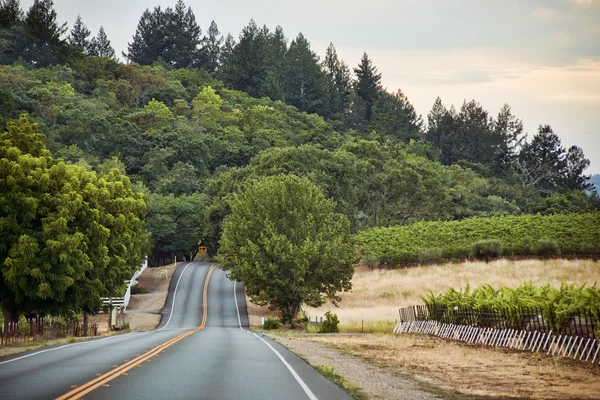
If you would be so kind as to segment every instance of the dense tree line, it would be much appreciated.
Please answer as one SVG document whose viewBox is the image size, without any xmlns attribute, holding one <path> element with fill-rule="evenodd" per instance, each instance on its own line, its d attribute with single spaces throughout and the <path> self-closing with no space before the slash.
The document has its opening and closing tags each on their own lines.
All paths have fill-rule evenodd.
<svg viewBox="0 0 600 400">
<path fill-rule="evenodd" d="M 106 167 L 103 173 L 95 173 L 80 165 L 66 164 L 62 159 L 55 159 L 45 146 L 44 136 L 37 131 L 37 127 L 24 115 L 19 120 L 8 123 L 0 138 L 0 234 L 2 241 L 0 248 L 0 300 L 5 316 L 4 323 L 13 322 L 21 314 L 63 314 L 71 311 L 93 313 L 99 308 L 101 296 L 121 295 L 124 280 L 129 278 L 142 262 L 148 247 L 147 235 L 144 225 L 146 206 L 143 196 L 133 190 L 129 179 L 119 170 Z"/>
<path fill-rule="evenodd" d="M 203 36 L 191 9 L 180 0 L 174 8 L 146 10 L 126 54 L 129 64 L 117 63 L 103 28 L 94 39 L 79 17 L 70 31 L 58 22 L 51 0 L 37 0 L 27 13 L 20 10 L 18 0 L 0 1 L 0 39 L 9 47 L 0 57 L 0 128 L 9 132 L 27 124 L 19 117 L 25 113 L 45 136 L 46 155 L 62 168 L 96 182 L 108 176 L 131 181 L 127 194 L 143 202 L 137 193 L 144 193 L 148 204 L 144 222 L 153 244 L 150 260 L 153 266 L 188 256 L 202 239 L 213 255 L 219 246 L 224 218 L 231 213 L 231 201 L 252 183 L 266 177 L 290 174 L 305 178 L 318 188 L 350 222 L 352 233 L 373 226 L 404 225 L 423 220 L 458 220 L 466 217 L 537 213 L 548 214 L 597 210 L 600 206 L 597 195 L 584 192 L 589 188 L 584 170 L 590 164 L 579 147 L 564 148 L 550 126 L 541 126 L 539 132 L 528 141 L 521 122 L 506 104 L 494 119 L 476 100 L 465 102 L 459 111 L 436 100 L 425 124 L 401 90 L 391 93 L 382 88 L 381 75 L 366 52 L 354 69 L 339 58 L 332 43 L 321 62 L 302 33 L 289 42 L 280 26 L 273 31 L 251 21 L 235 40 L 231 35 L 223 37 L 214 21 Z M 85 273 L 73 279 L 87 279 Z M 31 309 L 37 305 L 34 294 Z M 135 259 L 127 267 L 137 266 Z"/>
</svg>

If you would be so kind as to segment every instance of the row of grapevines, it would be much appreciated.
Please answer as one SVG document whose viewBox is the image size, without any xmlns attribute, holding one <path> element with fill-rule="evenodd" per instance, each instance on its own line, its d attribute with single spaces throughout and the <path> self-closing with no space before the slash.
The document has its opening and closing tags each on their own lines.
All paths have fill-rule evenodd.
<svg viewBox="0 0 600 400">
<path fill-rule="evenodd" d="M 552 240 L 557 243 L 562 254 L 600 254 L 600 212 L 577 214 L 503 216 L 487 218 L 476 218 L 453 221 L 420 222 L 407 226 L 369 229 L 359 233 L 355 237 L 357 245 L 362 254 L 370 254 L 378 258 L 381 263 L 395 264 L 419 261 L 419 254 L 428 249 L 441 249 L 443 258 L 459 258 L 468 257 L 474 243 L 483 240 L 496 240 L 501 241 L 504 255 L 531 255 L 533 247 L 541 240 Z"/>
<path fill-rule="evenodd" d="M 491 310 L 515 320 L 515 326 L 519 326 L 518 315 L 520 309 L 535 309 L 540 311 L 544 318 L 556 332 L 563 330 L 565 321 L 569 321 L 569 316 L 584 315 L 598 319 L 600 311 L 600 290 L 595 285 L 589 286 L 563 283 L 559 289 L 548 285 L 537 287 L 530 283 L 526 283 L 516 288 L 506 287 L 495 289 L 489 285 L 483 285 L 471 291 L 469 285 L 463 290 L 450 289 L 442 294 L 435 294 L 431 292 L 421 298 L 430 310 L 437 309 L 445 309 L 451 312 L 457 309 L 478 311 Z"/>
</svg>

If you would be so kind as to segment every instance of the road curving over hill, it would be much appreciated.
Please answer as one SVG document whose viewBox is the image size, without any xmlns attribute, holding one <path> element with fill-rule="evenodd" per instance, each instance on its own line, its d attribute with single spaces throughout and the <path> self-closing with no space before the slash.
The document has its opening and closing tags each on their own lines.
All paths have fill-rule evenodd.
<svg viewBox="0 0 600 400">
<path fill-rule="evenodd" d="M 350 395 L 325 378 L 303 360 L 272 340 L 247 330 L 248 322 L 242 285 L 229 281 L 224 272 L 206 263 L 194 262 L 180 265 L 172 278 L 160 326 L 154 331 L 127 334 L 47 348 L 0 359 L 0 399 L 97 399 L 114 398 L 141 399 L 154 398 L 185 399 L 352 399 Z"/>
</svg>

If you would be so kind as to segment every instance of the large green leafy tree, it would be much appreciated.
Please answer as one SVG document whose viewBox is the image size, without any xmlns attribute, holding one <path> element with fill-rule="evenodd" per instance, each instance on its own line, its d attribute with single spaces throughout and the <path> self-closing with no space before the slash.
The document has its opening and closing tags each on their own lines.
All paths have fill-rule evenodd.
<svg viewBox="0 0 600 400">
<path fill-rule="evenodd" d="M 44 149 L 42 137 L 25 117 L 17 122 L 8 122 L 7 131 L 0 136 L 0 236 L 2 240 L 0 244 L 0 298 L 5 316 L 5 323 L 18 317 L 18 309 L 23 308 L 34 308 L 36 301 L 51 300 L 58 294 L 63 294 L 73 282 L 65 267 L 60 265 L 50 269 L 40 268 L 43 246 L 42 218 L 47 215 L 47 200 L 53 193 L 49 193 L 50 179 L 48 171 L 52 163 L 50 152 Z"/>
<path fill-rule="evenodd" d="M 146 224 L 151 236 L 153 247 L 150 259 L 151 265 L 162 265 L 172 262 L 175 256 L 181 259 L 189 256 L 190 251 L 195 255 L 198 241 L 201 236 L 201 232 L 203 228 L 203 222 L 207 201 L 206 194 L 196 193 L 191 195 L 175 196 L 171 194 L 164 196 L 157 194 L 150 194 L 148 201 L 148 213 Z"/>
<path fill-rule="evenodd" d="M 292 320 L 296 315 L 302 302 L 317 307 L 327 300 L 339 301 L 338 292 L 351 289 L 352 263 L 354 256 L 348 220 L 344 216 L 334 213 L 335 203 L 326 199 L 321 191 L 307 179 L 289 175 L 281 175 L 262 179 L 249 186 L 241 195 L 235 197 L 231 204 L 232 213 L 225 219 L 220 253 L 224 269 L 230 271 L 230 277 L 243 283 L 252 300 L 260 304 L 268 304 L 271 308 L 279 311 L 284 322 Z"/>
<path fill-rule="evenodd" d="M 145 198 L 133 191 L 128 178 L 118 171 L 113 170 L 100 177 L 80 166 L 67 165 L 61 160 L 54 160 L 44 144 L 44 138 L 25 115 L 16 122 L 8 122 L 7 131 L 0 136 L 0 226 L 0 235 L 3 239 L 0 248 L 0 297 L 7 321 L 14 319 L 20 312 L 61 314 L 71 310 L 90 312 L 97 306 L 101 295 L 116 295 L 122 284 L 141 263 L 147 248 L 147 238 L 142 219 L 145 215 Z"/>
</svg>

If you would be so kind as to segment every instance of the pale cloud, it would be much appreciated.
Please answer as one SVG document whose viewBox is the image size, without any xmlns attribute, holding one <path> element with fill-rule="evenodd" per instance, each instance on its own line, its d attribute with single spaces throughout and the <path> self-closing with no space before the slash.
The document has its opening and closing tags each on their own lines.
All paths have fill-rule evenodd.
<svg viewBox="0 0 600 400">
<path fill-rule="evenodd" d="M 572 2 L 579 4 L 589 4 L 596 3 L 600 4 L 600 0 L 569 0 Z"/>
<path fill-rule="evenodd" d="M 559 12 L 557 10 L 550 8 L 537 8 L 532 12 L 532 16 L 533 16 L 538 19 L 545 20 L 551 20 L 556 18 L 559 16 Z"/>
<path fill-rule="evenodd" d="M 525 58 L 520 52 L 503 49 L 480 48 L 476 49 L 455 49 L 432 51 L 415 50 L 397 51 L 370 51 L 369 55 L 383 76 L 383 83 L 389 91 L 402 90 L 425 120 L 436 97 L 440 96 L 447 107 L 454 105 L 458 110 L 463 102 L 475 99 L 495 117 L 504 103 L 508 103 L 517 117 L 522 118 L 526 129 L 530 136 L 536 133 L 539 124 L 550 124 L 560 137 L 564 146 L 579 145 L 592 163 L 589 173 L 600 173 L 600 58 L 582 58 L 567 64 L 553 65 Z M 346 47 L 338 47 L 338 53 L 345 59 L 358 59 L 362 53 L 361 49 Z"/>
</svg>

